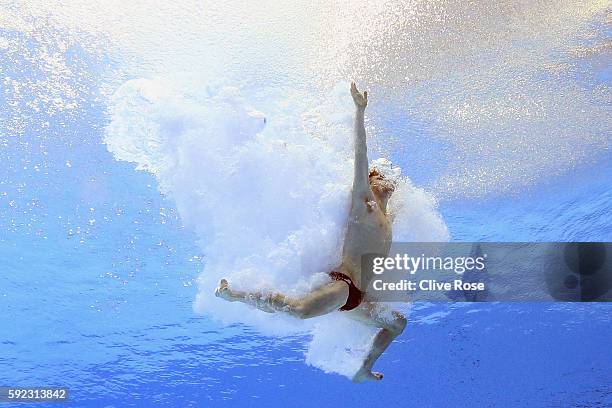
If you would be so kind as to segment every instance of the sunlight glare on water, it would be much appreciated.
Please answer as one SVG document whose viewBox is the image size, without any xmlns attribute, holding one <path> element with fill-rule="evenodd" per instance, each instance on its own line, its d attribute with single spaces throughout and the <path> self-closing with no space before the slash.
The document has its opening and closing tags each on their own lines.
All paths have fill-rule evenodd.
<svg viewBox="0 0 612 408">
<path fill-rule="evenodd" d="M 430 183 L 440 197 L 470 196 L 510 190 L 566 171 L 581 163 L 596 161 L 610 146 L 610 88 L 600 77 L 608 75 L 610 10 L 604 1 L 471 3 L 448 1 L 310 2 L 299 7 L 293 2 L 253 3 L 185 2 L 51 2 L 7 2 L 0 20 L 4 29 L 34 35 L 53 27 L 57 32 L 52 41 L 76 41 L 99 60 L 113 62 L 102 74 L 106 79 L 100 85 L 108 96 L 127 78 L 172 74 L 198 75 L 203 85 L 213 78 L 223 78 L 260 88 L 288 88 L 313 106 L 339 82 L 354 79 L 370 90 L 374 112 L 369 122 L 374 138 L 374 150 L 408 156 L 412 167 L 422 172 L 432 168 L 438 172 Z M 82 77 L 86 72 L 63 72 L 66 57 L 60 45 L 54 54 L 49 54 L 56 44 L 42 44 L 36 58 L 48 81 Z M 72 108 L 72 96 L 78 89 L 60 88 L 58 108 Z M 39 93 L 58 93 L 36 84 Z M 4 47 L 14 47 L 13 41 L 3 40 Z"/>
</svg>

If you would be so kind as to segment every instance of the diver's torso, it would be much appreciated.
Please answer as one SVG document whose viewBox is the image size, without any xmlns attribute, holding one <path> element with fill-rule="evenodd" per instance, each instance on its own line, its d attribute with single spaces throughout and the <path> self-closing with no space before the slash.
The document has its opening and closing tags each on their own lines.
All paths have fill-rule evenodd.
<svg viewBox="0 0 612 408">
<path fill-rule="evenodd" d="M 392 238 L 392 233 L 391 224 L 385 213 L 376 205 L 372 208 L 368 208 L 367 204 L 360 204 L 356 207 L 354 202 L 349 218 L 343 251 L 343 257 L 342 272 L 348 274 L 359 289 L 365 290 L 372 278 L 371 273 L 364 277 L 362 282 L 361 265 L 361 257 L 365 254 L 378 254 L 387 256 L 390 249 Z"/>
</svg>

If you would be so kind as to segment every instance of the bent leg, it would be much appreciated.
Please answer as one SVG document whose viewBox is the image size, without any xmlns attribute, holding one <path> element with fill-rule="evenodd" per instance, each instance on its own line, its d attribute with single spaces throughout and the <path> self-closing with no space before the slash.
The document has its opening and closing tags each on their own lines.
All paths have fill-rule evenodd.
<svg viewBox="0 0 612 408">
<path fill-rule="evenodd" d="M 298 298 L 292 298 L 279 293 L 259 291 L 255 292 L 249 292 L 237 291 L 229 288 L 228 280 L 222 279 L 218 287 L 215 291 L 215 295 L 229 301 L 237 301 L 252 305 L 261 310 L 269 313 L 280 312 L 287 313 L 298 318 L 303 319 L 314 317 L 326 314 L 338 309 L 345 304 L 349 291 L 348 286 L 345 282 L 333 281 L 321 287 L 316 289 L 304 297 Z"/>
<path fill-rule="evenodd" d="M 353 378 L 353 382 L 362 382 L 368 380 L 379 380 L 383 378 L 382 373 L 372 372 L 372 367 L 376 361 L 396 337 L 402 333 L 407 323 L 406 318 L 399 312 L 390 310 L 377 304 L 369 302 L 364 302 L 357 308 L 347 313 L 347 316 L 352 319 L 357 320 L 369 326 L 377 327 L 381 329 L 374 338 L 372 345 L 360 369 Z"/>
</svg>

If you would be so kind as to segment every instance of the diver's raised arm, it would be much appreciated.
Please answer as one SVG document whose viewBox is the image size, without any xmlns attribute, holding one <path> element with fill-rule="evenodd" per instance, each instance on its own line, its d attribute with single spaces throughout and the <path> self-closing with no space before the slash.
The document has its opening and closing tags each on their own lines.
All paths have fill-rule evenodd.
<svg viewBox="0 0 612 408">
<path fill-rule="evenodd" d="M 351 94 L 356 107 L 356 112 L 354 126 L 354 141 L 355 147 L 354 170 L 353 194 L 362 194 L 370 191 L 368 176 L 368 164 L 366 134 L 364 123 L 364 113 L 368 102 L 367 95 L 367 91 L 360 93 L 357 88 L 355 83 L 351 82 Z"/>
</svg>

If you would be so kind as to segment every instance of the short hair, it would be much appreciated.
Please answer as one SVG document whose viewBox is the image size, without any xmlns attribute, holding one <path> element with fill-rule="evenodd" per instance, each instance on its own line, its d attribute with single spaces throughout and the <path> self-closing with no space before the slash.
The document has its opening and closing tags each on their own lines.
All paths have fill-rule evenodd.
<svg viewBox="0 0 612 408">
<path fill-rule="evenodd" d="M 397 181 L 393 179 L 387 178 L 380 170 L 375 167 L 372 167 L 369 171 L 368 179 L 369 177 L 369 179 L 376 176 L 379 176 L 381 180 L 384 180 L 385 184 L 385 188 L 387 192 L 391 192 L 391 193 L 396 189 L 397 185 Z"/>
<path fill-rule="evenodd" d="M 385 178 L 385 176 L 375 168 L 371 168 L 369 171 L 369 173 L 368 177 L 380 176 L 381 178 Z"/>
</svg>

